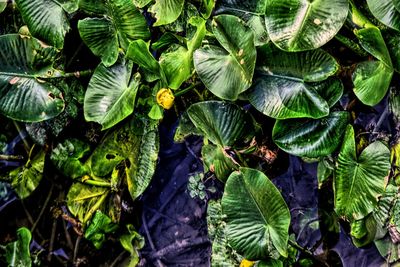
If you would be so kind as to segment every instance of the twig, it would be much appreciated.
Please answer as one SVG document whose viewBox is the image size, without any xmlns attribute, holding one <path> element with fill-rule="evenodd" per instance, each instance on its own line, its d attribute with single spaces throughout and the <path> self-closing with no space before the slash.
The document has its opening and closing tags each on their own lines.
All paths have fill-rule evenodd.
<svg viewBox="0 0 400 267">
<path fill-rule="evenodd" d="M 115 259 L 111 264 L 109 267 L 113 267 L 116 266 L 119 261 L 123 258 L 124 254 L 126 254 L 127 251 L 122 251 Z"/>
<path fill-rule="evenodd" d="M 51 234 L 49 247 L 49 251 L 47 256 L 47 260 L 50 264 L 52 258 L 52 254 L 54 247 L 54 243 L 56 234 L 57 226 L 57 218 L 53 219 L 52 229 Z"/>
<path fill-rule="evenodd" d="M 22 139 L 24 146 L 24 148 L 26 151 L 28 155 L 31 149 L 30 146 L 28 142 L 25 137 L 21 134 L 22 130 L 20 126 L 17 121 L 12 120 L 14 121 L 12 121 L 15 127 L 18 132 L 18 134 L 21 138 L 21 141 Z"/>
<path fill-rule="evenodd" d="M 156 251 L 156 248 L 152 240 L 148 227 L 144 213 L 142 213 L 142 220 L 144 229 L 150 246 L 152 250 L 152 251 Z M 158 259 L 157 258 L 156 262 L 159 267 L 163 266 L 163 263 Z"/>
<path fill-rule="evenodd" d="M 24 159 L 24 157 L 20 155 L 4 155 L 0 154 L 0 160 L 13 161 L 19 161 Z"/>
<path fill-rule="evenodd" d="M 49 192 L 46 199 L 40 212 L 38 216 L 31 229 L 31 231 L 32 233 L 35 229 L 43 214 L 51 198 L 53 189 L 54 188 L 54 184 L 52 184 Z"/>
<path fill-rule="evenodd" d="M 82 237 L 80 236 L 78 236 L 75 243 L 73 258 L 73 262 L 74 266 L 76 266 L 76 262 L 79 248 L 80 241 Z"/>
<path fill-rule="evenodd" d="M 31 215 L 27 209 L 22 199 L 21 200 L 21 204 L 23 208 L 25 214 L 30 224 L 33 225 L 34 223 L 33 219 Z M 36 231 L 35 231 L 40 239 L 42 239 L 43 242 L 45 239 L 41 233 L 36 229 Z"/>
<path fill-rule="evenodd" d="M 67 228 L 66 221 L 64 220 L 62 220 L 65 236 L 67 243 L 68 247 L 72 250 L 74 249 L 74 246 L 70 235 Z"/>
</svg>

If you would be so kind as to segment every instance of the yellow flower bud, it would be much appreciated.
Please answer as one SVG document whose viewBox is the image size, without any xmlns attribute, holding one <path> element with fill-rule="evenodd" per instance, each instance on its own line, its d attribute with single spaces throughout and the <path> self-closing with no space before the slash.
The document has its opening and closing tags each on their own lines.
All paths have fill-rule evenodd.
<svg viewBox="0 0 400 267">
<path fill-rule="evenodd" d="M 250 261 L 245 259 L 243 259 L 240 264 L 240 267 L 250 267 L 254 266 L 255 262 L 254 261 Z"/>
<path fill-rule="evenodd" d="M 158 104 L 165 109 L 169 109 L 173 106 L 174 100 L 175 96 L 174 98 L 173 92 L 169 89 L 163 88 L 159 90 L 156 97 L 157 101 Z"/>
</svg>

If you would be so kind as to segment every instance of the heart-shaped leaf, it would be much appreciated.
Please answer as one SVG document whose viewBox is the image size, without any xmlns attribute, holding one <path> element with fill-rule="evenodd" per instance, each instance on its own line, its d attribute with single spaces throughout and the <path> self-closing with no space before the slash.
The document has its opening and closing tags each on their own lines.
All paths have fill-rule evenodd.
<svg viewBox="0 0 400 267">
<path fill-rule="evenodd" d="M 288 153 L 298 156 L 305 157 L 314 158 L 326 156 L 334 152 L 341 142 L 344 133 L 349 122 L 349 114 L 346 112 L 334 112 L 325 117 L 317 120 L 309 119 L 277 120 L 273 129 L 273 137 L 274 141 L 280 148 Z"/>
<path fill-rule="evenodd" d="M 201 80 L 210 91 L 217 96 L 223 99 L 232 100 L 236 100 L 239 94 L 248 89 L 251 85 L 255 65 L 256 53 L 254 42 L 254 35 L 242 21 L 238 17 L 230 15 L 220 15 L 215 17 L 212 24 L 214 34 L 217 39 L 224 49 L 216 46 L 206 46 L 197 50 L 194 54 L 194 62 L 196 70 Z"/>
<path fill-rule="evenodd" d="M 400 13 L 396 8 L 394 3 L 398 2 L 399 1 L 389 0 L 367 0 L 368 6 L 372 14 L 380 21 L 387 26 L 397 30 L 400 31 Z"/>
<path fill-rule="evenodd" d="M 55 49 L 47 46 L 36 39 L 24 37 L 17 34 L 0 36 L 0 48 L 2 52 L 0 55 L 0 113 L 15 120 L 30 122 L 43 121 L 54 117 L 60 114 L 64 108 L 64 102 L 61 93 L 56 87 L 45 80 L 50 75 L 53 73 L 52 65 L 55 59 Z"/>
<path fill-rule="evenodd" d="M 101 64 L 97 67 L 90 81 L 85 95 L 84 106 L 84 113 L 86 121 L 94 121 L 101 124 L 103 130 L 113 126 L 128 116 L 133 112 L 136 95 L 139 85 L 140 75 L 136 74 L 133 78 L 131 77 L 132 65 L 121 58 L 121 61 L 108 68 L 105 65 Z"/>
<path fill-rule="evenodd" d="M 358 99 L 363 103 L 370 106 L 373 106 L 377 104 L 383 99 L 386 94 L 391 82 L 394 70 L 392 68 L 388 67 L 381 61 L 366 61 L 364 62 L 358 63 L 356 68 L 353 74 L 352 78 L 354 86 L 354 92 Z"/>
<path fill-rule="evenodd" d="M 361 219 L 374 210 L 377 204 L 377 199 L 384 191 L 386 184 L 386 178 L 390 169 L 390 151 L 382 142 L 377 141 L 369 145 L 357 157 L 354 130 L 350 124 L 346 130 L 344 140 L 339 154 L 338 165 L 335 175 L 334 183 L 335 193 L 335 210 L 338 215 L 342 216 L 351 221 Z"/>
<path fill-rule="evenodd" d="M 60 49 L 63 48 L 65 35 L 69 30 L 70 28 L 67 16 L 63 7 L 58 1 L 54 0 L 16 0 L 17 6 L 21 13 L 23 19 L 27 25 L 32 35 Z"/>
<path fill-rule="evenodd" d="M 154 26 L 159 26 L 172 23 L 173 22 L 178 19 L 178 18 L 182 12 L 184 6 L 185 0 L 156 0 L 156 3 L 150 8 L 150 12 L 155 13 L 155 16 L 157 20 L 154 24 Z"/>
<path fill-rule="evenodd" d="M 304 52 L 289 53 L 278 50 L 270 46 L 264 46 L 259 49 L 259 61 L 257 69 L 257 73 L 258 77 L 255 81 L 252 88 L 246 94 L 251 104 L 261 112 L 268 116 L 279 119 L 296 118 L 306 117 L 311 118 L 320 118 L 329 114 L 329 107 L 335 103 L 341 95 L 343 90 L 341 83 L 337 80 L 330 80 L 324 81 L 338 70 L 339 66 L 335 59 L 327 53 L 321 50 L 316 50 Z"/>
<path fill-rule="evenodd" d="M 254 129 L 252 117 L 241 108 L 235 104 L 227 102 L 217 101 L 204 101 L 191 105 L 187 111 L 189 117 L 193 123 L 204 135 L 208 139 L 214 144 L 218 145 L 222 148 L 232 146 L 236 143 L 247 139 L 252 133 Z"/>
<path fill-rule="evenodd" d="M 150 35 L 145 18 L 130 0 L 118 0 L 114 1 L 105 1 L 106 15 L 101 18 L 87 18 L 78 22 L 78 28 L 82 39 L 95 55 L 101 57 L 102 63 L 106 66 L 111 66 L 118 60 L 118 51 L 120 47 L 127 51 L 130 42 L 137 39 L 148 39 Z M 91 10 L 93 6 L 97 6 L 98 1 L 93 1 L 93 3 L 86 1 L 85 6 Z"/>
<path fill-rule="evenodd" d="M 267 259 L 274 251 L 278 251 L 282 256 L 287 257 L 287 244 L 289 236 L 288 232 L 290 221 L 290 214 L 287 206 L 279 191 L 269 179 L 262 172 L 248 168 L 240 168 L 238 172 L 233 172 L 226 182 L 224 194 L 222 200 L 222 208 L 223 214 L 226 214 L 227 230 L 227 234 L 230 245 L 240 254 L 244 256 L 246 259 L 253 260 Z"/>
<path fill-rule="evenodd" d="M 22 227 L 17 230 L 17 235 L 18 239 L 15 241 L 10 243 L 5 246 L 5 258 L 9 266 L 22 267 L 28 267 L 32 266 L 32 262 L 30 252 L 30 244 L 32 239 L 32 235 L 30 231 L 26 227 Z"/>
<path fill-rule="evenodd" d="M 267 0 L 266 13 L 266 24 L 270 38 L 277 46 L 284 50 L 291 51 L 301 51 L 314 49 L 322 46 L 332 39 L 340 29 L 344 23 L 348 13 L 349 8 L 349 4 L 348 0 L 334 0 L 330 1 L 322 0 L 316 0 L 312 1 L 306 0 Z"/>
</svg>

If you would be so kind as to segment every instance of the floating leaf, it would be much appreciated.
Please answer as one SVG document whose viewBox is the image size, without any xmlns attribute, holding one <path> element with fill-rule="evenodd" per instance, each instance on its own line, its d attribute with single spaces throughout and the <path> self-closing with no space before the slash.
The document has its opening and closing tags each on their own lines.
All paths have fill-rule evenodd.
<svg viewBox="0 0 400 267">
<path fill-rule="evenodd" d="M 332 39 L 338 32 L 344 23 L 348 13 L 349 8 L 349 4 L 348 0 L 334 0 L 330 1 L 320 0 L 313 1 L 297 0 L 267 0 L 266 13 L 266 24 L 270 38 L 277 46 L 284 50 L 291 51 L 298 51 L 311 50 L 322 46 Z"/>
<path fill-rule="evenodd" d="M 194 54 L 194 62 L 196 70 L 201 80 L 210 91 L 217 96 L 223 99 L 232 100 L 236 100 L 239 94 L 248 89 L 251 85 L 255 65 L 256 53 L 254 42 L 254 35 L 243 22 L 237 17 L 230 15 L 220 15 L 215 17 L 212 24 L 214 34 L 217 39 L 224 49 L 216 46 L 206 46 L 197 50 Z"/>
<path fill-rule="evenodd" d="M 335 191 L 335 211 L 339 216 L 343 216 L 350 221 L 363 219 L 368 214 L 373 211 L 377 204 L 377 199 L 379 195 L 383 194 L 386 183 L 386 178 L 390 169 L 390 151 L 382 142 L 377 141 L 369 145 L 357 157 L 354 130 L 350 124 L 347 128 L 343 143 L 339 154 L 338 165 L 335 175 L 334 183 Z"/>
<path fill-rule="evenodd" d="M 139 86 L 140 76 L 138 74 L 131 78 L 132 65 L 124 60 L 122 60 L 111 67 L 108 68 L 102 64 L 97 67 L 90 81 L 85 95 L 84 106 L 84 113 L 86 121 L 94 121 L 101 124 L 103 130 L 110 128 L 128 116 L 133 112 L 137 91 Z"/>
<path fill-rule="evenodd" d="M 53 73 L 52 65 L 55 59 L 55 49 L 51 47 L 46 46 L 38 40 L 32 37 L 28 38 L 15 34 L 6 35 L 0 36 L 0 47 L 2 52 L 0 55 L 0 113 L 12 119 L 27 122 L 43 121 L 55 117 L 63 111 L 64 107 L 64 102 L 61 93 L 56 87 L 45 80 L 49 74 Z"/>
<path fill-rule="evenodd" d="M 326 156 L 334 152 L 341 143 L 343 135 L 349 122 L 349 114 L 346 112 L 334 112 L 325 117 L 317 120 L 307 119 L 277 120 L 273 129 L 273 137 L 274 141 L 280 148 L 288 153 L 298 156 L 305 157 L 314 158 Z"/>
<path fill-rule="evenodd" d="M 229 176 L 233 171 L 238 169 L 238 167 L 233 161 L 233 160 L 224 153 L 223 148 L 210 144 L 202 146 L 202 156 L 203 162 L 207 171 L 210 171 L 215 174 L 216 178 L 225 183 Z"/>
<path fill-rule="evenodd" d="M 289 237 L 288 231 L 290 222 L 290 214 L 287 206 L 279 191 L 269 179 L 269 178 L 259 171 L 247 168 L 240 168 L 239 172 L 233 172 L 226 183 L 224 194 L 222 200 L 222 208 L 223 214 L 226 214 L 227 230 L 228 239 L 231 246 L 246 258 L 250 260 L 267 259 L 274 251 L 278 251 L 282 256 L 287 257 L 287 245 Z"/>
</svg>

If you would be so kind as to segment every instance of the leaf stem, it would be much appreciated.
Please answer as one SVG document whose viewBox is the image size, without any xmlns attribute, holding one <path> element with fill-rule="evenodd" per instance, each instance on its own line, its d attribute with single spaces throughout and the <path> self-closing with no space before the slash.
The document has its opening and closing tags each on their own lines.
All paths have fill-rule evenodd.
<svg viewBox="0 0 400 267">
<path fill-rule="evenodd" d="M 288 244 L 302 253 L 303 253 L 309 257 L 322 264 L 324 265 L 322 266 L 329 266 L 326 262 L 317 257 L 309 250 L 301 246 L 295 241 L 293 241 L 289 239 L 288 242 Z"/>
<path fill-rule="evenodd" d="M 194 88 L 202 84 L 200 82 L 196 82 L 198 83 L 195 83 L 191 85 L 186 88 L 181 90 L 174 94 L 175 97 L 178 97 L 190 91 Z"/>
<path fill-rule="evenodd" d="M 6 155 L 0 154 L 0 160 L 11 161 L 19 161 L 24 159 L 24 157 L 20 155 Z"/>
<path fill-rule="evenodd" d="M 99 181 L 90 179 L 88 180 L 82 180 L 81 182 L 85 184 L 92 185 L 96 186 L 103 187 L 111 188 L 111 183 L 109 182 Z"/>
</svg>

